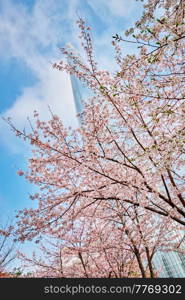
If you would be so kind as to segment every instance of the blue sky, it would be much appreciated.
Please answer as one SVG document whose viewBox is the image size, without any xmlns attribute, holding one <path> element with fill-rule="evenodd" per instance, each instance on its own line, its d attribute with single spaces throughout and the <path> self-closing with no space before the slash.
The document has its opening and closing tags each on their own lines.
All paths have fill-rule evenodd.
<svg viewBox="0 0 185 300">
<path fill-rule="evenodd" d="M 58 47 L 70 42 L 79 48 L 78 31 L 75 24 L 78 15 L 85 17 L 92 29 L 94 40 L 95 52 L 102 68 L 108 68 L 114 71 L 113 54 L 113 48 L 111 44 L 112 36 L 116 33 L 121 34 L 133 24 L 141 14 L 142 10 L 140 2 L 124 0 L 11 0 L 0 0 L 0 111 L 1 117 L 11 117 L 14 124 L 21 129 L 28 126 L 27 117 L 32 118 L 34 109 L 39 111 L 43 120 L 49 119 L 48 104 L 63 120 L 65 125 L 76 127 L 77 123 L 69 77 L 65 74 L 51 68 L 51 63 L 61 59 Z M 19 168 L 26 169 L 27 159 L 30 155 L 30 148 L 14 136 L 4 121 L 0 120 L 0 219 L 4 220 L 14 215 L 15 210 L 31 206 L 32 203 L 28 195 L 34 191 L 35 187 L 25 181 L 23 177 L 19 177 L 16 173 Z M 125 54 L 133 50 L 130 44 L 124 46 Z"/>
</svg>

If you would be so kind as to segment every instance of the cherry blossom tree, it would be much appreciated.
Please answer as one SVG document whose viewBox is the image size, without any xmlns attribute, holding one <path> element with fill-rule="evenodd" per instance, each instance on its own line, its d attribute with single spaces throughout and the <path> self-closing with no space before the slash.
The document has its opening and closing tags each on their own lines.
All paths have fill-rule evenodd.
<svg viewBox="0 0 185 300">
<path fill-rule="evenodd" d="M 7 277 L 11 275 L 7 273 L 7 268 L 10 263 L 16 258 L 16 244 L 11 236 L 13 231 L 13 226 L 8 224 L 4 225 L 1 224 L 0 229 L 0 276 L 3 277 Z"/>
<path fill-rule="evenodd" d="M 132 263 L 142 277 L 155 276 L 152 264 L 153 255 L 160 248 L 167 252 L 177 248 L 176 235 L 185 226 L 185 188 L 184 161 L 185 152 L 184 145 L 185 128 L 184 115 L 185 109 L 184 70 L 185 66 L 184 55 L 184 28 L 184 1 L 162 0 L 149 0 L 144 6 L 144 14 L 134 27 L 127 31 L 126 35 L 133 37 L 130 41 L 116 34 L 112 43 L 115 48 L 115 60 L 118 66 L 115 73 L 100 69 L 94 58 L 90 29 L 81 18 L 77 21 L 81 32 L 82 47 L 87 57 L 86 62 L 68 46 L 60 49 L 67 59 L 54 64 L 55 68 L 77 76 L 94 94 L 84 101 L 84 109 L 80 116 L 82 125 L 77 129 L 65 128 L 58 116 L 51 114 L 51 120 L 47 122 L 40 121 L 39 114 L 35 112 L 35 126 L 30 133 L 18 130 L 9 120 L 10 125 L 17 135 L 30 142 L 33 148 L 33 156 L 29 160 L 29 172 L 18 171 L 19 175 L 24 175 L 30 182 L 38 185 L 41 191 L 30 197 L 38 201 L 38 207 L 34 209 L 24 209 L 18 213 L 18 238 L 23 241 L 44 234 L 58 238 L 64 243 L 68 232 L 68 242 L 72 243 L 74 223 L 76 227 L 75 241 L 81 241 L 83 234 L 85 238 L 81 247 L 64 245 L 71 255 L 76 256 L 78 267 L 74 266 L 74 276 L 110 276 L 128 276 L 129 271 L 120 271 L 123 260 L 117 258 L 123 256 L 129 267 Z M 138 45 L 138 54 L 123 56 L 121 46 L 128 42 Z M 80 236 L 81 222 L 88 225 L 82 226 L 84 233 Z M 115 250 L 108 250 L 111 245 L 115 245 Z M 98 242 L 93 244 L 96 236 Z M 173 238 L 169 239 L 170 233 Z"/>
<path fill-rule="evenodd" d="M 96 218 L 94 215 L 94 209 L 90 206 L 86 213 L 82 213 L 78 218 L 73 218 L 73 222 L 68 227 L 64 227 L 54 233 L 52 233 L 48 240 L 41 241 L 40 249 L 43 256 L 39 256 L 34 253 L 32 257 L 28 257 L 24 254 L 19 254 L 24 263 L 23 269 L 31 266 L 35 271 L 32 275 L 42 277 L 84 277 L 88 278 L 97 277 L 114 277 L 118 278 L 129 277 L 157 277 L 161 270 L 155 269 L 152 260 L 157 251 L 171 251 L 175 250 L 182 251 L 179 247 L 179 233 L 176 226 L 169 224 L 166 218 L 157 218 L 151 214 L 146 216 L 144 210 L 130 205 L 126 208 L 118 202 L 112 201 L 96 207 Z"/>
<path fill-rule="evenodd" d="M 82 222 L 78 220 L 78 224 L 71 229 L 68 233 L 60 235 L 58 234 L 54 239 L 53 235 L 49 237 L 48 241 L 46 240 L 42 241 L 40 248 L 42 256 L 37 255 L 34 253 L 32 257 L 28 257 L 24 254 L 20 253 L 19 257 L 21 258 L 24 263 L 24 269 L 31 266 L 35 271 L 33 275 L 36 277 L 70 277 L 68 278 L 83 277 L 89 278 L 96 277 L 140 277 L 140 271 L 134 255 L 131 251 L 124 249 L 124 244 L 118 246 L 118 241 L 121 241 L 119 236 L 123 234 L 117 230 L 117 236 L 115 230 L 114 232 L 106 231 L 113 228 L 108 223 L 108 228 L 107 229 L 104 223 L 100 228 L 100 224 L 90 224 L 87 229 L 87 219 Z M 120 239 L 113 245 L 111 242 L 116 241 L 116 237 Z"/>
</svg>

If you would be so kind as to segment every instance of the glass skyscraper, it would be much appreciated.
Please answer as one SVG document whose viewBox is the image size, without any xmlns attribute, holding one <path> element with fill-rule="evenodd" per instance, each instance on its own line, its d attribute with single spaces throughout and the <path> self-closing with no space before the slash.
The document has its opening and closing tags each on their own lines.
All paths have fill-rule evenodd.
<svg viewBox="0 0 185 300">
<path fill-rule="evenodd" d="M 76 112 L 78 115 L 78 120 L 81 125 L 82 120 L 82 116 L 80 114 L 82 113 L 83 109 L 82 99 L 82 95 L 83 93 L 83 97 L 89 96 L 89 91 L 82 83 L 75 75 L 71 74 L 70 77 L 72 90 L 73 96 Z M 67 49 L 68 47 L 73 54 L 74 52 L 74 55 L 78 55 L 80 58 L 80 55 L 76 49 L 69 43 L 66 45 Z M 68 64 L 72 64 L 73 62 L 68 57 Z"/>
<path fill-rule="evenodd" d="M 185 276 L 185 255 L 175 252 L 169 252 L 165 253 L 165 252 L 158 251 L 155 255 L 153 259 L 153 263 L 155 267 L 155 269 L 159 271 L 159 277 L 168 278 L 184 278 Z"/>
<path fill-rule="evenodd" d="M 76 113 L 79 114 L 82 112 L 83 108 L 82 101 L 82 97 L 81 92 L 79 79 L 74 76 L 76 75 L 70 75 L 71 84 L 72 88 L 74 103 L 75 103 Z M 78 119 L 81 124 L 81 119 L 79 115 L 78 118 Z"/>
<path fill-rule="evenodd" d="M 69 76 L 71 77 L 71 82 L 73 93 L 74 98 L 75 102 L 76 112 L 79 113 L 81 112 L 83 107 L 82 108 L 82 104 L 81 102 L 82 98 L 79 87 L 77 80 L 79 80 L 73 75 Z"/>
</svg>

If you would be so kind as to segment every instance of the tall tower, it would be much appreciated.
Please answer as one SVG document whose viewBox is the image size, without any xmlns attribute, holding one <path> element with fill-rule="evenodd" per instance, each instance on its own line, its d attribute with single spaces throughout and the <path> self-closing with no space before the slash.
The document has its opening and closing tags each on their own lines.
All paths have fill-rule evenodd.
<svg viewBox="0 0 185 300">
<path fill-rule="evenodd" d="M 74 101 L 76 110 L 76 113 L 79 114 L 81 113 L 83 109 L 82 100 L 82 92 L 81 94 L 82 89 L 82 85 L 80 81 L 75 75 L 71 74 L 70 77 L 71 84 L 73 96 Z M 69 43 L 66 46 L 75 54 L 79 55 L 79 54 L 75 48 Z M 81 125 L 81 118 L 82 117 L 78 116 L 78 120 Z M 69 58 L 68 59 L 68 64 L 71 64 L 71 62 Z"/>
<path fill-rule="evenodd" d="M 179 278 L 185 278 L 185 256 L 184 254 L 173 251 L 167 252 L 161 251 L 157 251 L 155 255 L 154 254 L 153 263 L 154 265 L 157 270 L 161 270 L 160 277 Z M 178 242 L 182 241 L 181 244 L 184 244 L 184 236 L 183 232 L 179 234 L 179 236 L 176 241 Z"/>
<path fill-rule="evenodd" d="M 76 75 L 70 75 L 71 84 L 72 88 L 73 96 L 75 104 L 76 111 L 77 113 L 81 113 L 83 109 L 82 100 L 82 98 L 80 86 L 79 79 L 74 76 Z"/>
<path fill-rule="evenodd" d="M 183 254 L 175 252 L 169 252 L 167 253 L 159 251 L 154 255 L 153 261 L 154 265 L 157 270 L 161 270 L 160 277 L 169 278 L 184 278 L 185 276 L 185 257 Z"/>
</svg>

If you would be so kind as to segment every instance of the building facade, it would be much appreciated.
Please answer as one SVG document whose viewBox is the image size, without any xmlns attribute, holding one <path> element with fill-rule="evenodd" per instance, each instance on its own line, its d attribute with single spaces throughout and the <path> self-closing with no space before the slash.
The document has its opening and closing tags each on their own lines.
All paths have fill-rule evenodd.
<svg viewBox="0 0 185 300">
<path fill-rule="evenodd" d="M 153 259 L 153 263 L 155 267 L 155 269 L 159 271 L 159 277 L 166 278 L 185 278 L 185 255 L 175 252 L 167 252 L 167 253 L 160 251 L 158 251 L 155 255 Z"/>
</svg>

